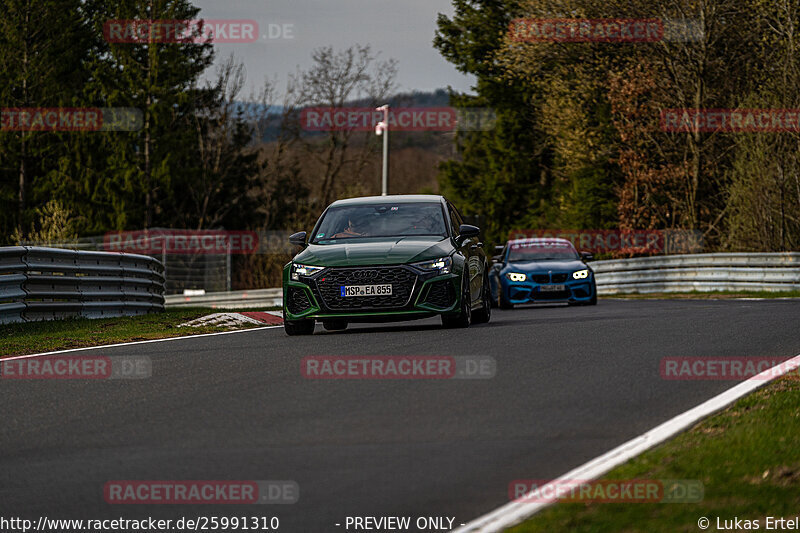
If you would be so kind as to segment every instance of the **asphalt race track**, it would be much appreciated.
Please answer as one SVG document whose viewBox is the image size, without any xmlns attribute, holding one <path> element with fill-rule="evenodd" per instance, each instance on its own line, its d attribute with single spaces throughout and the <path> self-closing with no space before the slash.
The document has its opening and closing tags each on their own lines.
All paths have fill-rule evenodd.
<svg viewBox="0 0 800 533">
<path fill-rule="evenodd" d="M 463 330 L 443 330 L 438 319 L 387 325 L 353 325 L 346 332 L 326 333 L 319 324 L 313 337 L 286 337 L 281 328 L 95 350 L 90 355 L 147 355 L 153 362 L 151 379 L 102 381 L 0 380 L 0 516 L 94 519 L 126 517 L 279 516 L 281 532 L 344 531 L 345 516 L 451 516 L 462 524 L 508 501 L 508 484 L 515 479 L 552 479 L 734 385 L 731 381 L 666 381 L 659 376 L 659 359 L 670 356 L 793 356 L 800 353 L 800 304 L 795 300 L 747 301 L 601 300 L 597 307 L 552 306 L 493 312 L 492 323 Z M 109 505 L 103 499 L 103 486 L 109 480 L 295 480 L 300 486 L 300 501 L 291 505 Z M 495 378 L 480 380 L 308 380 L 300 374 L 300 359 L 309 355 L 469 355 L 494 357 L 497 367 Z"/>
</svg>

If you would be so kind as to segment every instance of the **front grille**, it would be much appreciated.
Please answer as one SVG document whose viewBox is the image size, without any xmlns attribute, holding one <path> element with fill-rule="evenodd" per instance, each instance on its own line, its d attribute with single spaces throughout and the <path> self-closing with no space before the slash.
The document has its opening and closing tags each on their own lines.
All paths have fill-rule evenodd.
<svg viewBox="0 0 800 533">
<path fill-rule="evenodd" d="M 288 290 L 288 298 L 287 307 L 292 314 L 298 314 L 310 308 L 311 304 L 305 290 L 292 286 Z"/>
<path fill-rule="evenodd" d="M 557 283 L 563 283 L 567 281 L 568 277 L 568 273 L 557 273 L 553 274 L 533 274 L 528 277 L 536 283 L 540 284 Z"/>
<path fill-rule="evenodd" d="M 416 275 L 409 269 L 398 267 L 374 267 L 366 268 L 331 269 L 315 281 L 316 289 L 324 304 L 328 309 L 337 311 L 344 310 L 348 311 L 357 310 L 402 308 L 408 303 L 416 281 Z M 379 284 L 392 284 L 392 295 L 341 297 L 341 286 L 362 285 L 376 285 Z"/>
<path fill-rule="evenodd" d="M 431 284 L 426 297 L 425 298 L 425 303 L 445 309 L 453 305 L 455 298 L 455 292 L 452 283 L 446 280 L 441 280 Z"/>
</svg>

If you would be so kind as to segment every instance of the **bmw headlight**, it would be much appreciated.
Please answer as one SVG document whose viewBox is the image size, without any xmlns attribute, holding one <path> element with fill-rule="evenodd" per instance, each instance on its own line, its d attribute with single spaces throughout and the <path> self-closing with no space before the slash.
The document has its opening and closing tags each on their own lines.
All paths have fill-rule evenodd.
<svg viewBox="0 0 800 533">
<path fill-rule="evenodd" d="M 511 281 L 518 282 L 522 282 L 526 280 L 527 278 L 526 274 L 510 272 L 511 273 L 506 273 L 506 277 Z"/>
<path fill-rule="evenodd" d="M 326 267 L 305 265 L 301 264 L 293 263 L 291 271 L 291 279 L 295 281 L 299 280 L 299 276 L 310 276 L 323 270 Z"/>
<path fill-rule="evenodd" d="M 585 269 L 574 272 L 572 275 L 574 279 L 583 279 L 587 278 L 589 274 L 589 270 L 588 269 Z"/>
<path fill-rule="evenodd" d="M 415 263 L 412 266 L 425 271 L 435 271 L 439 274 L 446 274 L 450 273 L 452 264 L 452 257 L 443 257 L 443 258 Z"/>
</svg>

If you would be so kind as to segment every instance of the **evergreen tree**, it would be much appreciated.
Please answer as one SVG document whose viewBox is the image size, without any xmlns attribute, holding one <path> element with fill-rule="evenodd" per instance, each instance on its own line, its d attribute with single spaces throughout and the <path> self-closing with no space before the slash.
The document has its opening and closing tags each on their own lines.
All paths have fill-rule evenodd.
<svg viewBox="0 0 800 533">
<path fill-rule="evenodd" d="M 141 127 L 138 131 L 109 133 L 104 136 L 104 148 L 107 154 L 106 167 L 102 175 L 96 175 L 90 187 L 93 198 L 107 209 L 106 224 L 111 228 L 169 226 L 174 222 L 174 202 L 183 193 L 174 186 L 197 174 L 195 117 L 202 115 L 208 96 L 203 89 L 198 89 L 198 79 L 213 59 L 212 44 L 194 42 L 190 39 L 179 43 L 151 38 L 149 43 L 104 42 L 104 49 L 93 62 L 93 93 L 110 107 L 134 108 L 142 113 Z M 108 21 L 196 20 L 200 11 L 187 0 L 119 0 L 111 4 L 95 0 L 93 6 L 93 27 L 99 34 Z"/>
<path fill-rule="evenodd" d="M 501 48 L 511 20 L 520 15 L 520 2 L 513 0 L 454 0 L 455 14 L 452 19 L 440 14 L 434 45 L 459 71 L 477 76 L 476 95 L 452 94 L 451 104 L 459 108 L 484 107 L 493 109 L 497 118 L 495 126 L 487 131 L 459 132 L 455 143 L 461 160 L 448 161 L 441 166 L 439 179 L 442 192 L 459 205 L 466 215 L 480 215 L 486 240 L 503 241 L 511 229 L 545 220 L 548 208 L 550 176 L 546 169 L 550 153 L 531 111 L 531 103 L 537 99 L 535 87 L 517 82 L 505 75 L 504 67 L 495 56 Z"/>
<path fill-rule="evenodd" d="M 0 108 L 85 107 L 84 91 L 88 77 L 84 62 L 89 53 L 91 37 L 86 24 L 83 2 L 79 0 L 0 0 L 0 70 Z M 0 129 L 0 225 L 7 240 L 14 229 L 24 238 L 27 229 L 35 216 L 35 210 L 39 208 L 57 192 L 47 187 L 46 178 L 58 167 L 64 153 L 68 152 L 72 141 L 78 134 L 70 132 L 14 131 Z"/>
</svg>

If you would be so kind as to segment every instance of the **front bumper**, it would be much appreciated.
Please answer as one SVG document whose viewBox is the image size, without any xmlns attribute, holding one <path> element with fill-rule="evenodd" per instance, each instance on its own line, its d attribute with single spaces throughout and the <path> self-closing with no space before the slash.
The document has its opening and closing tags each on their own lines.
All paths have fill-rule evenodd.
<svg viewBox="0 0 800 533">
<path fill-rule="evenodd" d="M 408 265 L 388 265 L 349 267 L 330 267 L 312 276 L 301 276 L 299 280 L 290 280 L 291 263 L 284 269 L 283 282 L 283 308 L 286 320 L 319 319 L 344 319 L 354 322 L 400 321 L 458 312 L 460 308 L 460 275 L 456 272 L 440 275 L 434 272 L 425 272 Z M 393 296 L 340 297 L 339 290 L 342 285 L 378 284 L 389 283 L 393 285 Z"/>
<path fill-rule="evenodd" d="M 522 282 L 513 282 L 507 279 L 501 280 L 501 288 L 504 292 L 505 300 L 512 304 L 543 303 L 549 302 L 558 303 L 571 303 L 588 302 L 594 295 L 596 290 L 592 274 L 589 278 L 578 280 L 570 278 L 566 281 L 557 285 L 564 285 L 564 291 L 543 291 L 541 287 L 554 284 L 537 283 L 529 280 Z"/>
</svg>

